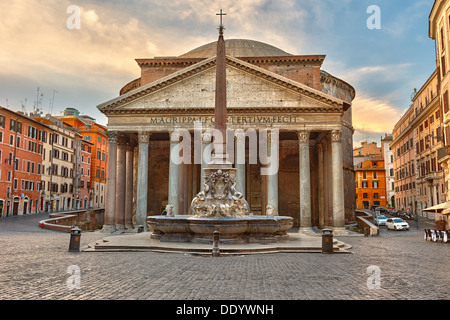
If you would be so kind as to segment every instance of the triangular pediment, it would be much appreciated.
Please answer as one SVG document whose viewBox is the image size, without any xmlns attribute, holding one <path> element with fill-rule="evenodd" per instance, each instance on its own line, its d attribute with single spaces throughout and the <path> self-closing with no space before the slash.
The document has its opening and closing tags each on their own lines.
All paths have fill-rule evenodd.
<svg viewBox="0 0 450 320">
<path fill-rule="evenodd" d="M 278 110 L 303 110 L 311 112 L 338 112 L 343 109 L 344 102 L 341 100 L 279 75 L 236 58 L 227 56 L 226 60 L 227 80 L 227 108 L 231 110 L 256 110 L 262 108 Z M 158 112 L 206 110 L 214 109 L 216 66 L 216 56 L 197 63 L 182 70 L 113 99 L 98 106 L 104 114 L 136 112 Z"/>
</svg>

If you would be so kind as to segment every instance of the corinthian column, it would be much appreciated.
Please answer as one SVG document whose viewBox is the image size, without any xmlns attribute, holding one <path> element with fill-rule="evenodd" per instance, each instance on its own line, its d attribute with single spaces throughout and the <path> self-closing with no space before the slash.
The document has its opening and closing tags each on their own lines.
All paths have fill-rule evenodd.
<svg viewBox="0 0 450 320">
<path fill-rule="evenodd" d="M 116 229 L 124 228 L 125 222 L 125 206 L 126 168 L 126 147 L 127 139 L 122 135 L 120 135 L 117 142 L 117 168 L 116 175 L 117 173 L 116 182 L 116 190 L 115 219 Z"/>
<path fill-rule="evenodd" d="M 325 216 L 324 195 L 324 186 L 325 184 L 324 179 L 324 155 L 322 142 L 317 144 L 318 162 L 318 199 L 319 221 L 319 227 L 322 228 L 325 226 Z"/>
<path fill-rule="evenodd" d="M 146 227 L 147 207 L 148 176 L 148 159 L 149 141 L 151 133 L 147 132 L 139 132 L 138 137 L 139 144 L 138 167 L 137 191 L 136 206 L 136 222 L 138 226 L 141 225 Z"/>
<path fill-rule="evenodd" d="M 336 130 L 331 132 L 331 147 L 332 155 L 331 153 L 332 169 L 332 185 L 333 219 L 334 233 L 339 234 L 337 233 L 345 232 L 344 198 L 344 189 L 343 166 L 342 136 L 342 131 Z"/>
<path fill-rule="evenodd" d="M 278 215 L 278 164 L 270 163 L 271 166 L 276 166 L 277 170 L 268 170 L 269 173 L 267 177 L 267 204 L 272 205 L 274 209 L 276 214 Z M 269 158 L 273 161 L 279 161 L 279 131 L 269 131 L 267 137 L 267 149 L 269 153 Z"/>
<path fill-rule="evenodd" d="M 169 169 L 169 181 L 168 200 L 168 204 L 173 205 L 173 214 L 179 214 L 179 171 L 179 166 L 178 161 L 180 161 L 178 155 L 172 155 L 177 144 L 179 144 L 180 137 L 180 133 L 176 131 L 172 131 L 174 132 L 170 132 L 170 146 Z"/>
<path fill-rule="evenodd" d="M 312 233 L 311 216 L 311 199 L 310 176 L 310 166 L 309 145 L 310 131 L 298 131 L 299 155 L 299 168 L 300 202 L 300 225 L 299 232 L 304 233 Z"/>
<path fill-rule="evenodd" d="M 241 193 L 246 197 L 245 174 L 245 133 L 239 130 L 235 132 L 236 140 L 235 149 L 235 157 L 236 179 L 236 190 Z"/>
<path fill-rule="evenodd" d="M 130 141 L 128 142 L 126 149 L 126 171 L 125 202 L 125 230 L 131 231 L 133 227 L 132 222 L 132 214 L 133 208 L 132 210 L 133 200 L 133 171 L 134 155 L 134 151 L 135 143 Z"/>
<path fill-rule="evenodd" d="M 108 139 L 108 158 L 107 165 L 106 190 L 105 214 L 104 221 L 104 225 L 101 232 L 111 232 L 115 231 L 115 210 L 116 188 L 116 177 L 117 155 L 117 141 L 118 135 L 117 131 L 108 131 L 106 132 Z"/>
</svg>

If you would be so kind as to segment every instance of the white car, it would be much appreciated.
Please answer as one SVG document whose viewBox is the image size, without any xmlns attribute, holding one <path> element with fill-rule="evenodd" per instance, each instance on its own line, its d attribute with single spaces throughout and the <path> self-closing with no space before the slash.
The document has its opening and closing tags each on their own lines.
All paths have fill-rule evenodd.
<svg viewBox="0 0 450 320">
<path fill-rule="evenodd" d="M 387 220 L 386 216 L 382 215 L 380 215 L 376 217 L 375 221 L 378 226 L 386 225 Z"/>
<path fill-rule="evenodd" d="M 387 218 L 386 225 L 387 229 L 398 230 L 409 230 L 409 224 L 400 218 L 389 218 L 388 220 Z"/>
</svg>

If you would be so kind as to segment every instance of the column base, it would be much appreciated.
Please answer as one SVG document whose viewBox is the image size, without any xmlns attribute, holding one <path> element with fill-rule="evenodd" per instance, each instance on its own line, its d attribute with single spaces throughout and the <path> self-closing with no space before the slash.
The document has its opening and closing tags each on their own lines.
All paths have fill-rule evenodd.
<svg viewBox="0 0 450 320">
<path fill-rule="evenodd" d="M 333 231 L 333 236 L 344 236 L 349 235 L 349 234 L 348 230 L 345 229 L 345 227 L 333 227 L 331 228 Z"/>
<path fill-rule="evenodd" d="M 316 234 L 312 229 L 312 227 L 299 227 L 299 232 L 300 234 L 309 235 L 316 235 Z"/>
<path fill-rule="evenodd" d="M 111 233 L 116 231 L 116 226 L 114 225 L 103 225 L 102 229 L 99 231 L 102 233 Z"/>
<path fill-rule="evenodd" d="M 133 229 L 134 229 L 132 224 L 126 224 L 124 228 L 124 231 L 128 233 L 134 232 Z"/>
</svg>

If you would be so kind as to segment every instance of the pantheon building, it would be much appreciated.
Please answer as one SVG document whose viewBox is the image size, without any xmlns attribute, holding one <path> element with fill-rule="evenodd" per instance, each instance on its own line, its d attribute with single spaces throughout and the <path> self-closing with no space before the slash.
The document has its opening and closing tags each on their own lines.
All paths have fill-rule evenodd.
<svg viewBox="0 0 450 320">
<path fill-rule="evenodd" d="M 354 219 L 355 195 L 352 148 L 353 134 L 351 105 L 355 95 L 354 87 L 321 69 L 325 55 L 293 55 L 271 45 L 253 40 L 226 39 L 226 58 L 227 128 L 234 133 L 227 143 L 229 159 L 236 167 L 236 189 L 244 195 L 253 214 L 265 214 L 267 205 L 272 205 L 278 214 L 294 217 L 294 227 L 307 231 L 314 227 L 335 229 L 336 233 L 345 228 L 345 219 Z M 135 59 L 141 70 L 140 77 L 124 86 L 117 97 L 97 106 L 108 118 L 109 151 L 104 231 L 124 227 L 129 230 L 144 224 L 148 215 L 160 215 L 167 204 L 173 204 L 177 214 L 189 214 L 190 202 L 202 188 L 202 170 L 206 165 L 205 157 L 196 157 L 195 153 L 206 149 L 211 143 L 211 130 L 214 126 L 216 63 L 216 42 L 214 41 L 178 56 Z M 260 174 L 267 164 L 259 155 L 260 142 L 271 140 L 274 132 L 278 140 L 278 170 L 270 175 Z M 180 137 L 179 128 L 191 134 L 192 153 L 189 161 L 178 163 L 171 161 L 171 150 L 187 137 Z M 256 144 L 252 138 L 255 131 L 259 140 Z"/>
</svg>

